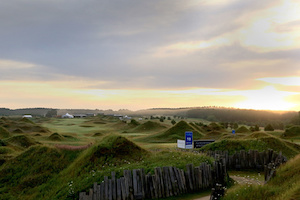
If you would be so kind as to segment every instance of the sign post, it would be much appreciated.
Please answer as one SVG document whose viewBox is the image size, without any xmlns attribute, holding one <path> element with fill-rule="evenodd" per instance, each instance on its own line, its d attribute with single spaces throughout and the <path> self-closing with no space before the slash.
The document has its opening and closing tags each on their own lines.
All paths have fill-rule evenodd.
<svg viewBox="0 0 300 200">
<path fill-rule="evenodd" d="M 185 148 L 188 149 L 193 149 L 193 132 L 185 132 Z"/>
</svg>

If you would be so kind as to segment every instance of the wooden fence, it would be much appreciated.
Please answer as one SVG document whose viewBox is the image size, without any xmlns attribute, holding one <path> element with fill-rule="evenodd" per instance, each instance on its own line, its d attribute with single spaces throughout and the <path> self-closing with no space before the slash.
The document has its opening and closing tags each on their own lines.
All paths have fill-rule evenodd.
<svg viewBox="0 0 300 200">
<path fill-rule="evenodd" d="M 227 168 L 232 170 L 251 169 L 257 169 L 263 171 L 265 167 L 266 166 L 270 163 L 274 163 L 275 167 L 279 166 L 287 161 L 287 158 L 280 153 L 277 153 L 271 149 L 261 152 L 256 151 L 258 150 L 250 150 L 247 152 L 243 150 L 242 150 L 231 155 L 229 155 L 228 151 L 211 151 L 203 152 L 210 156 L 216 159 L 223 158 L 225 159 L 226 164 Z"/>
<path fill-rule="evenodd" d="M 263 152 L 259 152 L 255 150 L 249 150 L 248 152 L 241 150 L 240 152 L 236 152 L 232 155 L 229 155 L 228 151 L 207 151 L 206 154 L 215 158 L 216 162 L 213 162 L 212 166 L 206 163 L 202 163 L 198 166 L 194 167 L 191 163 L 186 166 L 186 171 L 173 167 L 155 168 L 154 175 L 145 173 L 144 169 L 124 170 L 123 177 L 117 179 L 114 171 L 111 174 L 111 180 L 106 176 L 100 184 L 95 183 L 88 193 L 84 192 L 79 193 L 79 200 L 127 200 L 150 199 L 158 199 L 182 194 L 191 192 L 195 192 L 212 188 L 212 194 L 211 198 L 215 199 L 219 199 L 224 193 L 223 187 L 226 183 L 227 169 L 237 170 L 246 169 L 257 169 L 265 172 L 265 181 L 267 181 L 276 174 L 276 168 L 287 161 L 287 158 L 280 153 L 277 153 L 272 150 L 268 150 Z"/>
<path fill-rule="evenodd" d="M 212 166 L 203 162 L 198 166 L 195 167 L 191 164 L 187 164 L 187 171 L 173 167 L 155 168 L 154 176 L 151 173 L 145 174 L 144 169 L 124 170 L 123 177 L 116 179 L 114 171 L 111 174 L 111 180 L 104 176 L 104 181 L 99 184 L 95 183 L 88 193 L 82 191 L 79 195 L 79 200 L 117 200 L 152 199 L 158 199 L 166 197 L 174 196 L 190 192 L 194 192 L 212 188 L 216 183 L 225 184 L 227 174 L 225 161 L 224 159 L 213 162 Z"/>
</svg>

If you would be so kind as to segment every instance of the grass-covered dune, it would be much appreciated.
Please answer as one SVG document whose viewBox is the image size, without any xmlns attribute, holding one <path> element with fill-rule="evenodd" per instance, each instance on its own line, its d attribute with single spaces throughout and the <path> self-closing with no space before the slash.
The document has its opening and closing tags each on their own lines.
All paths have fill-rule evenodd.
<svg viewBox="0 0 300 200">
<path fill-rule="evenodd" d="M 6 143 L 12 145 L 17 146 L 23 148 L 27 148 L 33 145 L 40 144 L 40 143 L 36 141 L 32 138 L 28 136 L 22 134 L 20 135 L 16 135 L 4 140 Z"/>
<path fill-rule="evenodd" d="M 177 141 L 177 139 L 185 139 L 185 132 L 188 131 L 192 131 L 193 133 L 193 138 L 194 140 L 202 138 L 204 135 L 205 134 L 201 133 L 192 126 L 188 124 L 188 123 L 184 121 L 180 121 L 172 127 L 165 131 L 160 133 L 154 134 L 150 136 L 145 137 L 138 140 L 138 141 L 145 142 L 169 142 L 176 143 Z"/>
<path fill-rule="evenodd" d="M 1 118 L 0 121 L 0 138 L 2 137 L 3 139 L 4 131 L 9 132 L 10 135 L 13 134 L 29 133 L 33 133 L 48 134 L 49 132 L 49 130 L 48 129 L 41 126 L 26 118 Z"/>
<path fill-rule="evenodd" d="M 1 126 L 0 127 L 0 139 L 6 138 L 10 137 L 10 132 L 5 128 Z"/>
<path fill-rule="evenodd" d="M 134 129 L 133 128 L 132 132 L 140 132 L 155 131 L 161 130 L 166 128 L 165 126 L 160 123 L 151 121 L 148 121 L 138 126 Z"/>
<path fill-rule="evenodd" d="M 300 125 L 296 125 L 286 128 L 285 132 L 280 136 L 283 138 L 292 138 L 296 137 L 300 138 Z"/>
<path fill-rule="evenodd" d="M 296 200 L 300 199 L 300 155 L 297 155 L 296 157 L 290 160 L 279 168 L 276 173 L 276 176 L 272 179 L 266 184 L 261 186 L 255 185 L 242 185 L 236 186 L 230 189 L 227 193 L 222 199 L 225 200 Z"/>
<path fill-rule="evenodd" d="M 115 171 L 117 176 L 123 176 L 123 169 L 137 169 L 144 168 L 146 173 L 150 172 L 153 173 L 155 167 L 174 166 L 184 169 L 188 163 L 192 163 L 198 165 L 203 162 L 212 162 L 213 159 L 203 154 L 170 150 L 151 152 L 144 149 L 122 136 L 113 134 L 105 136 L 88 149 L 81 151 L 77 151 L 63 150 L 41 145 L 36 145 L 31 147 L 23 153 L 0 166 L 0 199 L 73 199 L 78 196 L 78 192 L 87 190 L 92 187 L 93 183 L 103 181 L 104 176 L 110 176 L 111 172 Z"/>
<path fill-rule="evenodd" d="M 34 189 L 39 186 L 45 183 L 71 163 L 75 156 L 72 154 L 76 154 L 78 152 L 68 152 L 45 146 L 36 145 L 29 148 L 28 150 L 3 164 L 0 168 L 0 199 L 31 199 L 31 194 Z"/>
<path fill-rule="evenodd" d="M 233 139 L 224 139 L 207 145 L 201 148 L 200 150 L 220 150 L 225 151 L 225 150 L 229 151 L 230 155 L 236 151 L 244 150 L 246 151 L 251 150 L 249 149 L 254 150 L 263 151 L 268 149 L 272 149 L 278 152 L 282 152 L 286 157 L 291 158 L 295 156 L 300 153 L 300 145 L 275 137 L 267 133 L 262 133 L 256 132 L 244 137 L 245 138 Z"/>
</svg>

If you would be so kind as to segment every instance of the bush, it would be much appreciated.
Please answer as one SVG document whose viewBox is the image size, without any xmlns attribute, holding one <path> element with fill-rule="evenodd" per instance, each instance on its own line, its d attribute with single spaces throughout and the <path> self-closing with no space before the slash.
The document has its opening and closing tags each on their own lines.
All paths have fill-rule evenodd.
<svg viewBox="0 0 300 200">
<path fill-rule="evenodd" d="M 264 130 L 267 131 L 274 131 L 274 129 L 272 125 L 271 124 L 267 124 L 269 125 L 265 126 Z"/>
</svg>

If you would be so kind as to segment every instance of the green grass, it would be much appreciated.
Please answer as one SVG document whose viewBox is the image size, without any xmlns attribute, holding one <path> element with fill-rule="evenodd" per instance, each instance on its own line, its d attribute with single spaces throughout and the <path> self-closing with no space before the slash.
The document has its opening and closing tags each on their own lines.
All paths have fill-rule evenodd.
<svg viewBox="0 0 300 200">
<path fill-rule="evenodd" d="M 229 189 L 223 200 L 254 200 L 258 199 L 269 200 L 287 200 L 300 199 L 300 155 L 299 155 L 289 161 L 278 169 L 275 177 L 269 181 L 266 185 L 261 186 L 253 185 L 240 185 Z"/>
<path fill-rule="evenodd" d="M 137 140 L 137 141 L 146 142 L 152 142 L 156 143 L 161 142 L 165 143 L 168 142 L 172 143 L 177 142 L 177 139 L 184 139 L 185 137 L 185 132 L 188 131 L 192 131 L 193 133 L 193 138 L 194 140 L 202 138 L 204 134 L 203 134 L 198 131 L 192 126 L 188 124 L 188 123 L 184 121 L 177 122 L 174 126 L 167 130 L 161 133 L 151 135 Z"/>
<path fill-rule="evenodd" d="M 199 125 L 183 122 L 179 122 L 172 126 L 169 119 L 162 122 L 158 120 L 140 121 L 141 125 L 125 123 L 114 117 L 100 116 L 98 117 L 74 119 L 39 119 L 30 122 L 18 119 L 9 119 L 1 120 L 0 123 L 10 134 L 8 138 L 0 139 L 0 179 L 0 199 L 72 199 L 78 196 L 78 192 L 88 190 L 94 182 L 101 182 L 104 176 L 109 176 L 112 171 L 116 172 L 118 176 L 123 176 L 123 169 L 133 169 L 144 168 L 146 172 L 153 173 L 154 167 L 173 166 L 183 169 L 190 163 L 198 165 L 202 162 L 212 162 L 212 158 L 192 151 L 177 151 L 176 139 L 184 139 L 184 131 L 194 131 L 194 139 L 214 137 L 218 141 L 209 145 L 204 149 L 219 150 L 228 150 L 233 153 L 234 151 L 254 149 L 261 151 L 271 148 L 284 154 L 291 158 L 300 152 L 299 145 L 289 141 L 297 139 L 292 138 L 288 141 L 278 138 L 283 133 L 279 131 L 269 132 L 241 133 L 233 135 L 226 130 L 218 130 L 214 132 L 207 132 Z M 27 149 L 17 144 L 17 135 L 12 132 L 17 129 L 21 129 L 26 137 L 42 144 L 32 146 Z M 75 145 L 84 145 L 94 143 L 90 148 L 80 151 L 72 151 L 56 149 L 52 145 L 60 144 Z M 273 190 L 269 188 L 258 189 L 258 194 L 270 196 Z M 191 194 L 169 199 L 187 199 L 196 198 L 198 194 Z M 48 138 L 55 132 L 59 134 L 59 141 Z M 292 195 L 297 196 L 297 187 L 291 187 L 293 191 Z M 187 122 L 195 122 L 191 118 Z M 239 185 L 232 188 L 238 190 Z M 254 191 L 256 186 L 252 186 Z"/>
<path fill-rule="evenodd" d="M 28 150 L 3 164 L 0 168 L 0 199 L 16 199 L 20 194 L 25 200 L 26 198 L 30 199 L 30 195 L 32 190 L 40 185 L 45 183 L 71 163 L 74 159 L 78 153 L 79 152 L 69 152 L 43 146 L 37 146 L 29 147 Z"/>
<path fill-rule="evenodd" d="M 300 153 L 300 145 L 293 143 L 292 142 L 275 137 L 267 133 L 261 133 L 257 132 L 255 133 L 250 134 L 252 135 L 247 135 L 241 138 L 235 139 L 224 139 L 207 145 L 201 148 L 200 150 L 220 150 L 224 151 L 226 150 L 230 153 L 228 154 L 232 154 L 236 151 L 245 150 L 245 151 L 254 150 L 263 151 L 268 149 L 272 149 L 278 152 L 282 152 L 286 157 L 291 158 L 295 156 Z"/>
<path fill-rule="evenodd" d="M 105 137 L 99 142 L 88 149 L 83 151 L 74 151 L 60 150 L 45 146 L 38 145 L 31 147 L 26 151 L 15 158 L 10 160 L 0 167 L 0 199 L 15 199 L 22 196 L 22 199 L 73 199 L 73 197 L 78 197 L 78 192 L 88 190 L 94 182 L 101 182 L 104 176 L 110 176 L 111 171 L 115 171 L 118 176 L 123 176 L 123 169 L 135 169 L 144 168 L 146 173 L 150 172 L 153 173 L 155 167 L 174 166 L 184 169 L 189 162 L 199 166 L 201 162 L 212 162 L 212 158 L 206 156 L 198 153 L 177 151 L 175 150 L 163 150 L 152 152 L 145 150 L 131 141 L 119 135 L 110 135 Z M 70 188 L 69 184 L 72 180 L 74 193 L 70 193 Z M 29 168 L 27 163 L 31 163 Z"/>
</svg>

